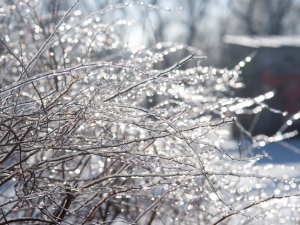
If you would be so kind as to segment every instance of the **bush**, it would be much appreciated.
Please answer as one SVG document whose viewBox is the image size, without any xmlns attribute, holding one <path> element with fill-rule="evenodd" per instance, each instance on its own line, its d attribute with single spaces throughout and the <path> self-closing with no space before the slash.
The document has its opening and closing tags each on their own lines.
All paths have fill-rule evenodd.
<svg viewBox="0 0 300 225">
<path fill-rule="evenodd" d="M 242 87 L 237 66 L 234 70 L 200 66 L 200 60 L 204 57 L 200 51 L 184 44 L 168 43 L 158 43 L 152 48 L 141 48 L 134 51 L 129 49 L 118 31 L 119 25 L 130 24 L 130 21 L 120 20 L 103 23 L 101 15 L 123 7 L 139 6 L 167 10 L 159 7 L 137 3 L 109 5 L 83 18 L 75 3 L 68 11 L 58 10 L 59 2 L 53 2 L 48 13 L 44 10 L 43 2 L 24 0 L 12 5 L 9 0 L 0 3 L 2 36 L 0 48 L 1 55 L 0 62 L 0 113 L 0 191 L 1 224 L 21 223 L 42 224 L 104 224 L 108 223 L 149 224 L 219 224 L 224 221 L 234 223 L 260 223 L 255 219 L 263 219 L 275 223 L 284 216 L 285 223 L 292 223 L 299 219 L 296 211 L 299 207 L 296 189 L 299 181 L 282 175 L 274 165 L 261 165 L 256 162 L 267 154 L 247 158 L 240 147 L 229 151 L 230 124 L 240 133 L 244 133 L 251 142 L 250 153 L 254 147 L 294 136 L 298 132 L 278 133 L 271 137 L 260 135 L 254 137 L 237 122 L 236 113 L 255 113 L 269 108 L 263 102 L 275 94 L 271 92 L 253 99 L 233 97 L 234 89 Z M 157 70 L 157 63 L 163 63 L 164 58 L 183 50 L 191 54 L 164 70 Z M 153 101 L 153 96 L 159 96 L 159 101 L 150 106 L 144 101 Z M 189 61 L 187 69 L 181 68 Z M 243 63 L 252 59 L 250 55 Z M 270 109 L 276 113 L 284 113 Z M 298 119 L 298 113 L 293 118 Z"/>
</svg>

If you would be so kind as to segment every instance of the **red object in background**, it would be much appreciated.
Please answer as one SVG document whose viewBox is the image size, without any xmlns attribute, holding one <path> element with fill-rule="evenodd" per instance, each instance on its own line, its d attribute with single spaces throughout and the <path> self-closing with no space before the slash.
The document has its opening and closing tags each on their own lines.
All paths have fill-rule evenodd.
<svg viewBox="0 0 300 225">
<path fill-rule="evenodd" d="M 300 111 L 300 106 L 299 102 L 300 98 L 300 75 L 291 74 L 279 75 L 270 70 L 266 70 L 261 73 L 260 80 L 261 85 L 263 92 L 266 92 L 274 89 L 279 91 L 276 93 L 278 94 L 280 99 L 283 103 L 283 109 L 280 110 L 286 111 L 293 114 L 299 111 Z"/>
</svg>

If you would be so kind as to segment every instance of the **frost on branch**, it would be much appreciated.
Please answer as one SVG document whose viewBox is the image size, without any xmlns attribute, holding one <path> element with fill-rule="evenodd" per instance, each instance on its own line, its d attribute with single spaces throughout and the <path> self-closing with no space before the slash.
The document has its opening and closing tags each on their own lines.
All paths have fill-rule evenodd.
<svg viewBox="0 0 300 225">
<path fill-rule="evenodd" d="M 201 66 L 200 60 L 204 57 L 201 51 L 183 44 L 169 43 L 158 43 L 152 48 L 142 47 L 133 51 L 129 49 L 118 31 L 121 26 L 133 24 L 127 20 L 103 21 L 102 16 L 121 7 L 146 7 L 162 10 L 168 9 L 141 3 L 134 3 L 110 5 L 83 18 L 79 7 L 75 4 L 67 11 L 40 15 L 41 3 L 37 1 L 20 1 L 15 5 L 4 2 L 0 6 L 5 12 L 0 24 L 4 35 L 1 40 L 0 74 L 0 191 L 1 224 L 12 223 L 22 224 L 26 221 L 37 224 L 95 224 L 121 222 L 129 224 L 217 224 L 223 221 L 244 222 L 276 221 L 288 213 L 287 221 L 297 221 L 299 181 L 277 171 L 294 171 L 293 167 L 289 168 L 272 165 L 260 165 L 256 162 L 267 155 L 251 156 L 252 148 L 295 136 L 297 132 L 284 133 L 285 128 L 300 116 L 296 113 L 274 136 L 268 137 L 264 135 L 253 136 L 236 120 L 236 115 L 246 113 L 255 114 L 263 110 L 269 110 L 273 113 L 287 114 L 268 107 L 264 102 L 275 94 L 270 92 L 252 99 L 232 97 L 235 89 L 243 87 L 240 77 L 239 66 L 232 70 Z M 231 131 L 231 126 L 240 133 L 244 133 L 251 141 L 250 152 L 244 153 L 240 146 L 233 151 L 225 151 Z M 156 70 L 158 63 L 182 50 L 190 52 L 189 56 L 162 70 Z M 161 96 L 161 101 L 152 107 L 145 107 L 145 101 L 151 101 L 154 95 Z M 251 56 L 238 64 L 243 65 L 251 60 Z M 187 70 L 181 67 L 191 61 Z"/>
</svg>

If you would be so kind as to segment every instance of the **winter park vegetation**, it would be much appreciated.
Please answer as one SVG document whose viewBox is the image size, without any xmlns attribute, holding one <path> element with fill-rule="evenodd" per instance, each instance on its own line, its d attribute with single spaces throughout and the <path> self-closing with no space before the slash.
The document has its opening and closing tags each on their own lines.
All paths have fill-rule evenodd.
<svg viewBox="0 0 300 225">
<path fill-rule="evenodd" d="M 67 11 L 59 10 L 59 1 L 52 1 L 49 12 L 45 13 L 43 7 L 44 1 L 6 1 L 0 3 L 1 36 L 0 47 L 0 224 L 73 224 L 279 224 L 299 224 L 300 215 L 299 193 L 300 184 L 295 167 L 256 163 L 268 154 L 253 155 L 252 148 L 296 136 L 298 131 L 284 132 L 288 125 L 300 118 L 300 114 L 290 115 L 267 106 L 264 101 L 274 96 L 273 91 L 253 98 L 233 97 L 232 92 L 242 87 L 239 66 L 232 69 L 208 67 L 200 65 L 204 57 L 202 51 L 185 44 L 160 42 L 151 47 L 142 47 L 134 50 L 130 49 L 119 31 L 135 22 L 121 19 L 110 21 L 103 20 L 102 16 L 120 8 L 129 8 L 170 11 L 170 9 L 138 2 L 108 4 L 86 16 L 82 16 L 78 0 Z M 289 122 L 272 136 L 258 135 L 254 136 L 237 121 L 237 114 L 256 114 L 262 110 L 267 110 L 290 117 Z M 240 143 L 240 134 L 244 134 L 251 143 L 246 155 L 239 145 L 233 151 L 226 148 L 232 132 L 236 133 Z M 188 53 L 185 57 L 166 68 L 160 69 L 160 63 L 178 52 Z M 240 67 L 250 61 L 252 55 L 239 63 Z M 156 104 L 144 103 L 153 101 L 156 96 Z"/>
</svg>

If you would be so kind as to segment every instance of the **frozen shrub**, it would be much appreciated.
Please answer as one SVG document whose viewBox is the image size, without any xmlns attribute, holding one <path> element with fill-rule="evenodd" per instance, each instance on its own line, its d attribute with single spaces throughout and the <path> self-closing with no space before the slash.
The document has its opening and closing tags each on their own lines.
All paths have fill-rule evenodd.
<svg viewBox="0 0 300 225">
<path fill-rule="evenodd" d="M 238 224 L 250 222 L 257 224 L 261 221 L 276 222 L 284 217 L 285 223 L 296 223 L 299 207 L 296 189 L 299 181 L 279 174 L 277 166 L 255 164 L 258 160 L 266 155 L 249 156 L 238 147 L 233 151 L 225 150 L 231 131 L 230 123 L 240 133 L 244 133 L 251 142 L 250 151 L 254 147 L 295 136 L 297 132 L 282 133 L 285 128 L 271 137 L 260 135 L 254 137 L 239 124 L 235 116 L 241 113 L 255 113 L 268 109 L 276 113 L 284 113 L 269 108 L 263 102 L 274 95 L 272 91 L 253 99 L 232 98 L 234 89 L 242 87 L 239 70 L 220 69 L 201 66 L 200 59 L 204 57 L 201 51 L 183 44 L 169 43 L 158 43 L 152 48 L 142 47 L 136 51 L 129 50 L 117 31 L 120 24 L 125 25 L 132 22 L 118 20 L 103 24 L 101 16 L 118 8 L 135 5 L 163 10 L 170 10 L 155 6 L 136 3 L 109 5 L 83 18 L 76 2 L 67 12 L 58 11 L 58 2 L 54 0 L 48 13 L 43 12 L 43 1 L 0 2 L 1 17 L 0 74 L 0 191 L 1 224 L 16 223 L 47 224 L 127 224 L 218 224 L 224 221 Z M 184 49 L 191 54 L 164 70 L 157 70 L 156 64 Z M 162 96 L 163 100 L 152 107 L 145 107 L 145 101 L 151 101 L 154 95 Z M 182 66 L 191 61 L 186 70 Z M 252 60 L 250 55 L 243 63 Z M 291 120 L 300 118 L 297 113 Z"/>
</svg>

